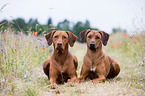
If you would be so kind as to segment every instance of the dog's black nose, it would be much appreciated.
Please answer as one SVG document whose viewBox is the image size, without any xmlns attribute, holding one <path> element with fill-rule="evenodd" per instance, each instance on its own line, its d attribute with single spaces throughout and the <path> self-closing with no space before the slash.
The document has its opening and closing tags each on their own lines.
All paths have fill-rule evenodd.
<svg viewBox="0 0 145 96">
<path fill-rule="evenodd" d="M 94 47 L 95 45 L 95 43 L 94 42 L 90 42 L 90 47 Z"/>
<path fill-rule="evenodd" d="M 62 45 L 62 42 L 58 42 L 57 45 L 60 46 Z"/>
<path fill-rule="evenodd" d="M 94 42 L 90 42 L 89 47 L 89 49 L 95 51 L 96 50 L 95 46 L 96 46 Z"/>
</svg>

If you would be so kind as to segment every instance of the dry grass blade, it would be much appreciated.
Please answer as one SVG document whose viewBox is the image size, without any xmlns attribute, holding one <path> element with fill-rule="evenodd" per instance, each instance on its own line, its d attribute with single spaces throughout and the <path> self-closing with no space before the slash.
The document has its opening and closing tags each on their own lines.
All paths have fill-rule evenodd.
<svg viewBox="0 0 145 96">
<path fill-rule="evenodd" d="M 4 7 L 8 6 L 6 5 L 10 3 L 8 3 L 4 4 L 0 9 L 0 12 L 3 12 L 1 11 L 5 8 Z"/>
</svg>

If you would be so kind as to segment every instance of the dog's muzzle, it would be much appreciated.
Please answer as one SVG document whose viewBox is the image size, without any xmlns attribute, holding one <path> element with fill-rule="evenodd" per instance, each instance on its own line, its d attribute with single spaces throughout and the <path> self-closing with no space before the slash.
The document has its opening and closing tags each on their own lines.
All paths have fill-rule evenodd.
<svg viewBox="0 0 145 96">
<path fill-rule="evenodd" d="M 98 47 L 96 49 L 96 46 L 94 42 L 90 42 L 89 47 L 89 49 L 95 51 Z"/>
<path fill-rule="evenodd" d="M 56 52 L 60 52 L 63 53 L 62 42 L 58 42 L 57 45 L 56 50 L 58 51 Z"/>
</svg>

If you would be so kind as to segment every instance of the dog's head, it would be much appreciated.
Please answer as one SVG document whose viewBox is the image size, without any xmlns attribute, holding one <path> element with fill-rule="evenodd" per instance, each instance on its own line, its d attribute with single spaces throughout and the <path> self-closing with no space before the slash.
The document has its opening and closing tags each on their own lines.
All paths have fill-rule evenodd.
<svg viewBox="0 0 145 96">
<path fill-rule="evenodd" d="M 85 30 L 80 33 L 81 40 L 80 38 L 81 43 L 82 43 L 86 40 L 87 41 L 87 45 L 90 50 L 96 51 L 99 47 L 102 48 L 102 43 L 105 47 L 107 44 L 107 42 L 109 38 L 109 34 L 104 32 L 105 31 L 98 31 L 87 29 L 89 30 Z"/>
<path fill-rule="evenodd" d="M 57 52 L 59 52 L 63 53 L 63 52 L 66 47 L 67 45 L 68 47 L 68 43 L 72 48 L 74 44 L 77 39 L 77 36 L 72 33 L 68 31 L 56 31 L 54 30 L 45 35 L 45 37 L 49 46 L 53 43 L 51 42 L 53 42 L 54 47 Z"/>
</svg>

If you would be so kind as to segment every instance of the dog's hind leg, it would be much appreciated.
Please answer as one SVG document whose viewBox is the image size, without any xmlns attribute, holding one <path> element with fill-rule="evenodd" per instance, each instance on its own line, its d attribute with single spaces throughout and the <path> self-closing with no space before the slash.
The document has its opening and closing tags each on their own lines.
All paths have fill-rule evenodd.
<svg viewBox="0 0 145 96">
<path fill-rule="evenodd" d="M 113 62 L 111 64 L 111 68 L 109 73 L 107 77 L 107 78 L 111 79 L 109 78 L 113 78 L 119 74 L 120 70 L 119 64 L 115 61 L 113 59 Z"/>
<path fill-rule="evenodd" d="M 50 59 L 48 59 L 44 61 L 43 68 L 44 73 L 46 74 L 49 79 L 49 73 L 50 63 Z"/>
<path fill-rule="evenodd" d="M 76 56 L 73 55 L 73 59 L 75 67 L 76 71 L 78 66 L 78 61 Z"/>
</svg>

